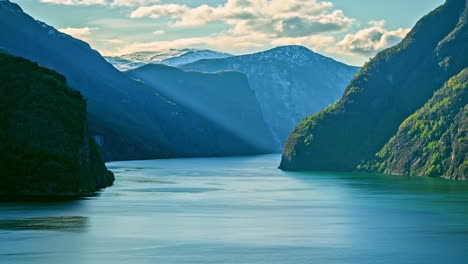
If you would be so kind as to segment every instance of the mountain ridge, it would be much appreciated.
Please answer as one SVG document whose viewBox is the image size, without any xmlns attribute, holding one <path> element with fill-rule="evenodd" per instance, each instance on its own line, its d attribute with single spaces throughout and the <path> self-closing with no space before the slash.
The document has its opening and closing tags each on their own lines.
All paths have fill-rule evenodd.
<svg viewBox="0 0 468 264">
<path fill-rule="evenodd" d="M 204 117 L 174 103 L 156 93 L 154 89 L 132 79 L 116 69 L 86 43 L 58 31 L 42 22 L 39 22 L 22 11 L 17 4 L 4 1 L 0 3 L 0 45 L 13 55 L 23 57 L 59 72 L 66 77 L 70 86 L 81 92 L 88 102 L 88 116 L 90 132 L 100 143 L 102 155 L 105 160 L 127 160 L 180 157 L 223 156 L 238 155 L 238 149 L 225 149 L 219 142 L 239 142 L 243 140 L 220 126 L 211 122 Z"/>
<path fill-rule="evenodd" d="M 104 58 L 118 69 L 124 71 L 137 68 L 147 64 L 164 64 L 170 66 L 179 66 L 183 64 L 194 62 L 201 59 L 225 58 L 232 56 L 231 54 L 204 49 L 185 48 L 187 49 L 164 49 L 157 51 L 143 51 L 120 55 L 118 56 L 105 56 Z"/>
<path fill-rule="evenodd" d="M 282 46 L 258 53 L 230 57 L 222 59 L 203 60 L 179 66 L 185 70 L 191 70 L 205 72 L 215 72 L 225 70 L 232 70 L 239 71 L 247 75 L 250 85 L 255 92 L 260 103 L 264 117 L 275 139 L 277 146 L 281 148 L 290 132 L 301 118 L 324 108 L 338 100 L 347 84 L 359 68 L 349 66 L 314 52 L 302 46 L 292 45 L 290 46 Z"/>
<path fill-rule="evenodd" d="M 372 159 L 396 132 L 401 123 L 408 117 L 422 107 L 445 82 L 464 68 L 467 61 L 466 53 L 459 53 L 458 50 L 466 50 L 466 22 L 467 8 L 464 0 L 450 0 L 421 19 L 400 44 L 379 53 L 368 63 L 363 68 L 348 86 L 342 98 L 334 105 L 302 121 L 288 138 L 280 168 L 287 170 L 331 170 L 354 171 L 359 164 Z"/>
</svg>

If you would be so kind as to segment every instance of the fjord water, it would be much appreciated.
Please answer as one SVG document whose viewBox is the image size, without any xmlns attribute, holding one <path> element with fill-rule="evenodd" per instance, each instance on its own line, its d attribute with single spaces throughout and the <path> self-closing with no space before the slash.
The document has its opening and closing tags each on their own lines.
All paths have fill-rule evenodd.
<svg viewBox="0 0 468 264">
<path fill-rule="evenodd" d="M 73 201 L 0 203 L 0 263 L 263 263 L 465 263 L 468 253 L 468 183 L 438 179 L 362 174 L 313 172 L 308 173 L 286 172 L 275 169 L 280 160 L 279 154 L 253 157 L 190 159 L 114 162 L 107 165 L 116 175 L 116 184 L 94 197 Z"/>
</svg>

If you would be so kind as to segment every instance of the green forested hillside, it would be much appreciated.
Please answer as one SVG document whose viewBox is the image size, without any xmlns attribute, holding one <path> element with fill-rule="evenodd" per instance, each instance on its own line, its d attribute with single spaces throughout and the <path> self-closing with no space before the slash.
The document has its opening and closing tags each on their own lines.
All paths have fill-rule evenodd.
<svg viewBox="0 0 468 264">
<path fill-rule="evenodd" d="M 397 134 L 389 141 L 377 155 L 377 159 L 360 167 L 361 170 L 376 171 L 391 174 L 416 175 L 421 176 L 442 177 L 454 179 L 468 179 L 468 173 L 468 67 L 460 73 L 451 79 L 439 90 L 435 93 L 433 98 L 423 107 L 402 123 Z"/>
<path fill-rule="evenodd" d="M 467 46 L 467 9 L 465 0 L 448 0 L 441 6 L 421 19 L 403 41 L 396 46 L 379 53 L 374 59 L 367 63 L 348 86 L 342 98 L 335 104 L 317 114 L 304 119 L 288 138 L 280 168 L 290 170 L 334 170 L 351 171 L 364 162 L 371 160 L 395 134 L 403 121 L 423 106 L 443 84 L 467 66 L 468 59 Z"/>
<path fill-rule="evenodd" d="M 12 56 L 5 53 L 0 53 L 0 195 L 87 195 L 101 188 L 111 185 L 114 179 L 113 174 L 107 170 L 99 154 L 98 147 L 88 133 L 86 110 L 86 104 L 79 92 L 71 89 L 67 86 L 65 78 L 57 72 L 41 67 L 34 63 L 22 58 Z"/>
</svg>

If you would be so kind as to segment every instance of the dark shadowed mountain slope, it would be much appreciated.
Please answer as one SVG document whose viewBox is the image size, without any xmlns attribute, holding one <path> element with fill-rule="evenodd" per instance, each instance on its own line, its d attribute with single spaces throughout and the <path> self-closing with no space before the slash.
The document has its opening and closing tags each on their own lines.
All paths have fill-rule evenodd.
<svg viewBox="0 0 468 264">
<path fill-rule="evenodd" d="M 112 173 L 107 170 L 101 158 L 96 144 L 89 134 L 86 113 L 86 104 L 80 93 L 67 87 L 65 78 L 56 72 L 39 66 L 34 63 L 22 58 L 0 53 L 0 195 L 59 195 L 64 196 L 89 195 L 98 189 L 112 185 L 114 178 Z"/>
<path fill-rule="evenodd" d="M 261 106 L 266 123 L 270 128 L 278 146 L 282 147 L 287 137 L 301 119 L 330 105 L 340 98 L 346 86 L 360 68 L 349 66 L 313 52 L 305 47 L 297 46 L 284 46 L 263 52 L 247 55 L 211 60 L 203 60 L 190 64 L 179 66 L 183 69 L 210 72 L 226 70 L 237 70 L 247 75 L 250 85 L 255 92 Z"/>
<path fill-rule="evenodd" d="M 243 149 L 252 153 L 259 152 L 270 152 L 274 150 L 274 144 L 270 132 L 266 126 L 257 100 L 253 91 L 249 86 L 246 76 L 241 73 L 232 71 L 213 73 L 203 73 L 191 71 L 187 72 L 170 66 L 149 64 L 125 73 L 135 79 L 143 82 L 152 87 L 160 94 L 178 104 L 189 108 L 236 135 L 245 140 L 245 142 L 231 142 L 237 144 L 239 149 Z M 239 145 L 247 143 L 245 146 Z"/>
<path fill-rule="evenodd" d="M 396 46 L 381 52 L 362 69 L 348 86 L 342 99 L 332 106 L 303 120 L 289 137 L 283 155 L 280 168 L 290 170 L 354 170 L 361 163 L 373 159 L 374 155 L 396 134 L 401 123 L 425 104 L 446 81 L 466 67 L 468 62 L 466 21 L 467 20 L 466 0 L 449 0 L 441 6 L 420 20 L 404 40 Z"/>
<path fill-rule="evenodd" d="M 88 102 L 90 132 L 101 146 L 103 157 L 107 160 L 121 160 L 196 156 L 216 156 L 246 154 L 247 150 L 226 147 L 226 142 L 231 146 L 243 139 L 191 110 L 180 106 L 155 93 L 154 89 L 132 79 L 116 69 L 86 43 L 64 34 L 24 13 L 19 6 L 8 1 L 0 1 L 0 45 L 12 54 L 26 58 L 57 71 L 66 76 L 70 87 L 80 91 Z"/>
<path fill-rule="evenodd" d="M 377 155 L 376 159 L 359 168 L 363 170 L 390 174 L 438 177 L 466 180 L 468 175 L 468 67 L 448 81 L 441 89 L 436 92 L 431 100 L 418 111 L 403 122 L 397 133 L 383 148 Z"/>
</svg>

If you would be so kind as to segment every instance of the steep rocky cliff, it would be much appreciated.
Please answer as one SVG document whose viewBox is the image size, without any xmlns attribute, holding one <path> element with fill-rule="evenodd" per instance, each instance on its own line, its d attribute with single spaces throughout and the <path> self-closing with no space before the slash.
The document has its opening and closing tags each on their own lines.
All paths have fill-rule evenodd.
<svg viewBox="0 0 468 264">
<path fill-rule="evenodd" d="M 22 58 L 12 56 L 5 53 L 0 53 L 0 195 L 29 195 L 72 196 L 89 195 L 101 188 L 112 185 L 114 178 L 113 173 L 107 170 L 100 156 L 98 147 L 90 136 L 87 123 L 86 104 L 80 93 L 68 87 L 65 78 L 57 72 L 41 67 L 34 63 Z"/>
<path fill-rule="evenodd" d="M 404 40 L 396 46 L 381 52 L 365 66 L 348 86 L 343 96 L 337 103 L 318 113 L 303 120 L 288 138 L 280 168 L 288 170 L 330 170 L 353 171 L 359 165 L 372 159 L 397 132 L 402 122 L 424 105 L 443 84 L 466 67 L 468 62 L 467 41 L 467 9 L 465 0 L 449 0 L 441 6 L 420 20 Z"/>
<path fill-rule="evenodd" d="M 441 89 L 436 92 L 431 100 L 418 111 L 403 122 L 397 133 L 383 148 L 377 155 L 376 159 L 358 168 L 367 171 L 374 171 L 389 174 L 425 176 L 467 180 L 468 174 L 468 67 L 448 81 Z"/>
</svg>

